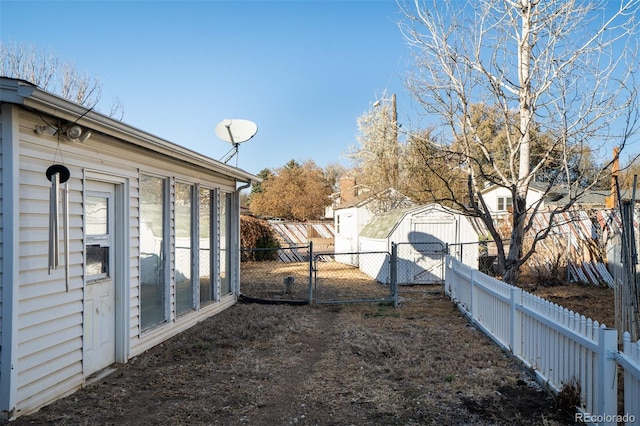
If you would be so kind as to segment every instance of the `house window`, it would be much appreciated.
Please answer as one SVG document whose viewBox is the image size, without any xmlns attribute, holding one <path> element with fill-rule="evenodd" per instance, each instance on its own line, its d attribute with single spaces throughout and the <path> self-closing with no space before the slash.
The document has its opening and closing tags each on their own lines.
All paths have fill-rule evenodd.
<svg viewBox="0 0 640 426">
<path fill-rule="evenodd" d="M 176 298 L 176 312 L 178 315 L 188 312 L 194 308 L 194 288 L 192 258 L 192 253 L 193 205 L 192 201 L 193 195 L 193 186 L 185 183 L 175 183 L 175 264 Z"/>
<path fill-rule="evenodd" d="M 221 295 L 231 293 L 230 269 L 231 259 L 230 255 L 231 243 L 231 230 L 232 222 L 231 218 L 233 195 L 230 193 L 220 193 L 220 215 L 219 213 L 220 222 L 219 241 L 220 247 L 220 273 Z"/>
<path fill-rule="evenodd" d="M 340 215 L 336 215 L 336 234 L 340 234 Z"/>
<path fill-rule="evenodd" d="M 141 328 L 144 330 L 166 321 L 168 309 L 166 307 L 168 288 L 166 284 L 166 254 L 167 228 L 166 224 L 167 206 L 168 180 L 163 178 L 142 175 L 140 181 L 140 304 Z"/>
<path fill-rule="evenodd" d="M 507 211 L 512 209 L 513 205 L 513 201 L 512 197 L 498 197 L 497 202 L 498 202 L 497 211 Z"/>
<path fill-rule="evenodd" d="M 199 269 L 200 303 L 204 304 L 215 300 L 215 280 L 211 280 L 213 276 L 212 271 L 216 270 L 214 260 L 215 247 L 214 242 L 214 230 L 212 210 L 213 201 L 215 198 L 215 191 L 205 188 L 201 188 L 198 195 L 199 207 L 199 218 L 198 222 L 199 230 Z"/>
</svg>

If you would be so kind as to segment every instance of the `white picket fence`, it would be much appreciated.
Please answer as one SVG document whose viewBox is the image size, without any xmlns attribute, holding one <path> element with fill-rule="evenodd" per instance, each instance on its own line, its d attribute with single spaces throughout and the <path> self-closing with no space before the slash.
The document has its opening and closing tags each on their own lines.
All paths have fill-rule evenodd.
<svg viewBox="0 0 640 426">
<path fill-rule="evenodd" d="M 538 381 L 558 393 L 565 385 L 579 384 L 581 401 L 578 418 L 588 424 L 615 425 L 622 422 L 628 425 L 640 425 L 640 341 L 632 343 L 627 332 L 623 338 L 623 351 L 618 350 L 617 331 L 565 308 L 488 276 L 459 262 L 452 257 L 447 257 L 445 276 L 445 291 L 474 325 L 485 333 L 505 350 L 510 352 L 536 375 Z M 624 368 L 624 413 L 618 413 L 617 401 L 618 391 L 617 366 Z"/>
</svg>

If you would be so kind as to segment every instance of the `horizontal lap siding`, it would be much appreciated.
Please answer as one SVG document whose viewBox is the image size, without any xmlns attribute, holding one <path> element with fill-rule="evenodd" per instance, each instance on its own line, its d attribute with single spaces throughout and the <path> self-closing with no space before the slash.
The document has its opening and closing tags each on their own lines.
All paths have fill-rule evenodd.
<svg viewBox="0 0 640 426">
<path fill-rule="evenodd" d="M 129 274 L 131 281 L 130 285 L 129 304 L 130 317 L 129 324 L 129 341 L 132 348 L 137 343 L 139 336 L 140 317 L 139 298 L 139 258 L 140 254 L 139 245 L 139 228 L 138 224 L 139 220 L 139 181 L 137 177 L 130 180 L 129 217 L 131 218 L 130 235 L 130 243 Z"/>
<path fill-rule="evenodd" d="M 17 406 L 18 412 L 27 412 L 55 398 L 80 386 L 83 382 L 82 365 L 83 279 L 82 204 L 82 175 L 79 167 L 73 167 L 74 157 L 65 155 L 64 162 L 60 158 L 61 153 L 56 153 L 56 145 L 50 140 L 38 138 L 34 131 L 36 122 L 22 121 L 20 150 L 19 195 L 20 210 L 19 229 L 20 247 L 19 252 L 18 323 L 18 366 Z M 60 268 L 49 271 L 48 263 L 49 201 L 51 184 L 46 177 L 45 170 L 55 162 L 63 163 L 71 170 L 71 177 L 68 182 L 69 192 L 69 254 L 65 253 L 62 241 L 64 232 L 60 218 Z M 68 288 L 65 278 L 65 266 L 68 256 L 70 261 Z M 60 185 L 61 202 L 64 195 L 65 184 Z M 62 214 L 62 202 L 59 209 Z"/>
<path fill-rule="evenodd" d="M 41 118 L 23 111 L 20 115 L 20 208 L 19 233 L 20 238 L 19 265 L 17 362 L 18 390 L 16 401 L 17 415 L 30 411 L 73 391 L 82 385 L 83 279 L 84 246 L 83 235 L 83 186 L 86 173 L 94 172 L 127 180 L 128 248 L 128 261 L 126 299 L 129 305 L 128 338 L 128 357 L 135 356 L 206 317 L 216 313 L 233 304 L 234 298 L 227 298 L 219 304 L 207 306 L 197 313 L 172 321 L 152 332 L 141 335 L 139 327 L 139 174 L 148 172 L 214 188 L 219 187 L 229 191 L 235 190 L 235 182 L 189 165 L 180 164 L 147 150 L 142 150 L 95 132 L 86 144 L 71 143 L 56 137 L 37 135 L 34 130 Z M 62 242 L 64 231 L 60 230 L 60 269 L 48 272 L 49 182 L 45 175 L 46 168 L 59 162 L 70 169 L 69 192 L 69 260 L 69 290 L 65 281 L 66 254 Z"/>
<path fill-rule="evenodd" d="M 39 137 L 33 130 L 37 122 L 26 113 L 21 118 L 20 175 L 20 252 L 19 259 L 20 275 L 19 298 L 18 384 L 17 409 L 21 412 L 28 412 L 77 389 L 84 381 L 82 362 L 84 244 L 83 239 L 83 183 L 85 169 L 98 170 L 105 174 L 128 178 L 134 183 L 138 177 L 138 164 L 130 153 L 122 152 L 117 158 L 107 149 L 98 149 L 72 143 L 52 137 Z M 49 193 L 51 184 L 44 173 L 54 163 L 62 163 L 70 169 L 69 190 L 69 291 L 65 279 L 66 254 L 63 245 L 64 231 L 60 230 L 60 268 L 49 273 L 48 264 Z M 131 250 L 131 275 L 128 279 L 133 293 L 137 291 L 137 261 L 137 250 Z M 137 244 L 137 214 L 130 222 L 131 247 Z M 65 186 L 61 184 L 61 201 Z M 132 190 L 131 194 L 137 197 L 137 190 Z M 101 139 L 98 134 L 91 139 Z"/>
</svg>

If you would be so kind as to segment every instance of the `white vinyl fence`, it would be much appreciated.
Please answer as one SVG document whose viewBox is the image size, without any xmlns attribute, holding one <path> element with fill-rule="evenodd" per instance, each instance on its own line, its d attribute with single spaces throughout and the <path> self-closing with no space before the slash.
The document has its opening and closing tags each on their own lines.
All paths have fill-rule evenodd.
<svg viewBox="0 0 640 426">
<path fill-rule="evenodd" d="M 640 342 L 632 343 L 626 332 L 622 353 L 617 350 L 617 331 L 581 315 L 481 273 L 448 256 L 445 271 L 445 291 L 475 326 L 481 330 L 535 373 L 537 380 L 557 392 L 567 385 L 579 385 L 581 402 L 576 419 L 588 424 L 615 425 L 619 422 L 629 425 L 640 425 Z M 618 382 L 616 374 L 618 365 L 624 369 L 624 413 L 617 413 Z"/>
</svg>

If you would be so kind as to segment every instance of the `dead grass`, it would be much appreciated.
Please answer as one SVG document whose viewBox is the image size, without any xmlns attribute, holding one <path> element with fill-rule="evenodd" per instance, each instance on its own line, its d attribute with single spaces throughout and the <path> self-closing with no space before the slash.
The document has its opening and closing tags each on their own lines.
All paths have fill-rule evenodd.
<svg viewBox="0 0 640 426">
<path fill-rule="evenodd" d="M 447 297 L 437 291 L 406 294 L 402 306 L 397 309 L 385 304 L 305 306 L 238 304 L 123 365 L 116 372 L 96 383 L 29 416 L 20 417 L 14 424 L 167 424 L 344 425 L 413 425 L 504 424 L 557 425 L 571 423 L 573 415 L 557 410 L 553 399 L 528 379 L 491 341 L 467 323 Z"/>
<path fill-rule="evenodd" d="M 615 327 L 615 313 L 614 290 L 609 287 L 578 283 L 572 283 L 570 284 L 551 286 L 525 286 L 525 290 L 543 298 L 594 320 L 596 320 L 601 324 L 605 324 L 610 327 Z"/>
</svg>

